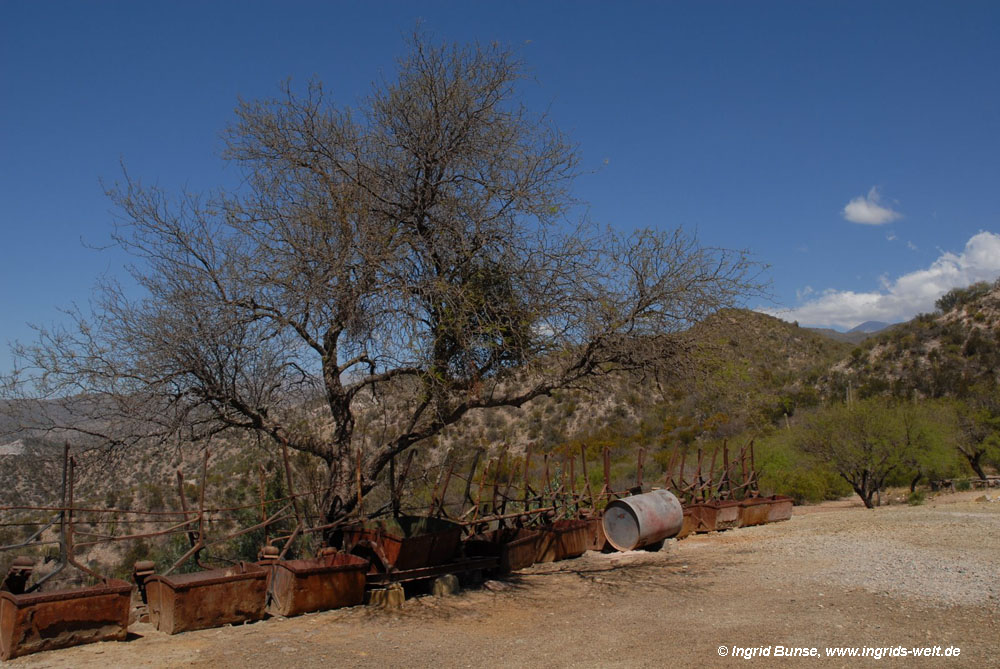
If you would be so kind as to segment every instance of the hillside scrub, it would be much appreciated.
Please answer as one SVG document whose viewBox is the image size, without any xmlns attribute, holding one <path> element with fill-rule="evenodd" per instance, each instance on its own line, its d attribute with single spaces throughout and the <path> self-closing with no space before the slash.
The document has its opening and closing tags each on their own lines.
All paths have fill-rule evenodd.
<svg viewBox="0 0 1000 669">
<path fill-rule="evenodd" d="M 756 441 L 756 463 L 760 471 L 760 486 L 762 490 L 792 497 L 796 504 L 815 503 L 839 498 L 852 493 L 852 488 L 829 463 L 805 452 L 797 445 L 798 435 L 790 430 L 782 429 Z"/>
</svg>

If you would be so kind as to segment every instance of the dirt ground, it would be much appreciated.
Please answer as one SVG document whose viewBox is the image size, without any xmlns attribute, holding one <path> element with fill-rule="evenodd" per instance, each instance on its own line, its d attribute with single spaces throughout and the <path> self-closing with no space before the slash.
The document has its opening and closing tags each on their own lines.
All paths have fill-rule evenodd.
<svg viewBox="0 0 1000 669">
<path fill-rule="evenodd" d="M 397 611 L 359 607 L 166 637 L 143 623 L 131 627 L 130 642 L 99 644 L 37 654 L 5 663 L 11 667 L 204 667 L 240 669 L 286 667 L 483 667 L 838 666 L 1000 667 L 1000 502 L 984 501 L 982 492 L 939 496 L 918 507 L 892 506 L 869 511 L 850 501 L 798 508 L 791 521 L 668 542 L 662 551 L 587 555 L 575 560 L 534 566 L 503 582 L 492 581 L 450 597 L 413 596 Z M 960 656 L 826 658 L 827 647 L 960 648 Z M 774 658 L 775 647 L 817 649 L 819 658 Z M 771 656 L 747 660 L 732 655 L 745 647 L 768 647 Z"/>
</svg>

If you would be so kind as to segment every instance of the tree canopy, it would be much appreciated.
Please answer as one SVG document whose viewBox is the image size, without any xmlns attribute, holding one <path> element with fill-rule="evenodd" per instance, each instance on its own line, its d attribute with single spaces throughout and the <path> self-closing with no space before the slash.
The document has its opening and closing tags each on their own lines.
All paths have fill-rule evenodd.
<svg viewBox="0 0 1000 669">
<path fill-rule="evenodd" d="M 100 285 L 92 311 L 72 310 L 72 325 L 40 330 L 37 342 L 14 346 L 19 367 L 6 381 L 8 396 L 42 401 L 43 427 L 70 430 L 121 447 L 141 442 L 202 438 L 225 431 L 250 432 L 323 459 L 329 467 L 329 514 L 351 506 L 355 453 L 363 454 L 363 488 L 369 491 L 391 458 L 481 408 L 522 405 L 559 388 L 586 387 L 608 373 L 670 373 L 691 346 L 684 333 L 693 322 L 754 292 L 758 267 L 742 252 L 704 248 L 682 230 L 642 229 L 623 235 L 590 224 L 579 215 L 571 188 L 579 167 L 578 149 L 547 119 L 522 107 L 516 89 L 526 70 L 513 52 L 501 46 L 432 45 L 418 34 L 395 79 L 378 83 L 355 110 L 332 102 L 319 82 L 298 93 L 287 84 L 278 98 L 241 102 L 226 135 L 225 157 L 243 170 L 245 186 L 235 191 L 173 197 L 128 175 L 108 193 L 119 211 L 112 239 L 136 259 L 130 270 L 140 294 L 109 280 Z"/>
<path fill-rule="evenodd" d="M 855 491 L 869 509 L 875 505 L 875 495 L 895 479 L 908 481 L 917 476 L 935 477 L 951 468 L 955 452 L 946 443 L 947 430 L 943 426 L 943 414 L 948 407 L 921 405 L 875 397 L 844 404 L 834 404 L 808 415 L 794 431 L 792 438 L 800 449 L 831 468 Z"/>
</svg>

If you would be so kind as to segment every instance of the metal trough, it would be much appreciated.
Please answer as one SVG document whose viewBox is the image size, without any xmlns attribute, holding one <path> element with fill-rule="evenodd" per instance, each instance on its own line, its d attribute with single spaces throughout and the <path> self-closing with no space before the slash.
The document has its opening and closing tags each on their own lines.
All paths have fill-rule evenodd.
<svg viewBox="0 0 1000 669">
<path fill-rule="evenodd" d="M 393 520 L 350 526 L 344 529 L 344 548 L 349 552 L 371 560 L 371 570 L 380 571 L 398 570 L 403 571 L 446 564 L 455 559 L 462 535 L 462 525 L 434 517 L 412 516 L 402 516 Z"/>
<path fill-rule="evenodd" d="M 791 497 L 775 495 L 769 498 L 770 503 L 767 522 L 775 522 L 787 520 L 791 519 L 793 504 L 793 500 Z"/>
<path fill-rule="evenodd" d="M 685 520 L 689 525 L 686 533 L 682 531 L 680 535 L 685 536 L 690 533 L 704 533 L 731 529 L 739 527 L 741 523 L 740 511 L 741 507 L 741 502 L 737 500 L 714 501 L 700 502 L 686 506 L 684 510 Z"/>
<path fill-rule="evenodd" d="M 678 539 L 683 539 L 694 532 L 698 521 L 697 517 L 693 513 L 690 507 L 683 508 L 682 526 L 676 537 Z"/>
<path fill-rule="evenodd" d="M 740 500 L 723 500 L 709 503 L 716 506 L 718 510 L 716 518 L 716 530 L 724 530 L 738 528 L 740 525 Z"/>
<path fill-rule="evenodd" d="M 687 533 L 702 533 L 713 532 L 718 529 L 718 524 L 719 508 L 711 503 L 703 502 L 688 505 L 684 508 L 685 520 L 689 525 Z M 737 519 L 739 508 L 737 505 Z"/>
<path fill-rule="evenodd" d="M 170 634 L 262 619 L 265 611 L 268 571 L 264 567 L 249 563 L 241 563 L 233 567 L 171 576 L 155 575 L 146 579 L 146 590 L 151 621 L 159 630 Z"/>
<path fill-rule="evenodd" d="M 587 549 L 599 552 L 602 552 L 608 549 L 609 545 L 603 526 L 603 515 L 595 515 L 584 518 L 589 527 L 589 540 Z"/>
<path fill-rule="evenodd" d="M 470 557 L 481 557 L 491 555 L 498 557 L 500 572 L 507 573 L 528 567 L 537 561 L 539 545 L 542 539 L 542 533 L 535 530 L 516 528 L 504 528 L 472 536 L 466 543 L 466 555 Z"/>
<path fill-rule="evenodd" d="M 16 594 L 5 591 L 0 593 L 0 658 L 5 660 L 37 652 L 108 640 L 122 641 L 126 638 L 131 598 L 132 584 L 116 579 L 108 579 L 104 584 L 88 587 L 27 594 Z"/>
<path fill-rule="evenodd" d="M 588 521 L 584 520 L 565 519 L 555 521 L 550 525 L 538 528 L 541 532 L 541 539 L 539 543 L 537 562 L 549 562 L 578 557 L 586 551 L 591 541 L 591 533 Z"/>
<path fill-rule="evenodd" d="M 267 565 L 271 572 L 269 582 L 267 611 L 273 615 L 287 616 L 362 604 L 364 599 L 365 577 L 368 568 L 368 561 L 356 556 L 344 553 L 330 553 L 314 559 L 280 560 Z"/>
<path fill-rule="evenodd" d="M 770 513 L 771 506 L 771 502 L 770 498 L 763 498 L 758 497 L 745 499 L 740 501 L 740 526 L 745 527 L 766 524 Z"/>
</svg>

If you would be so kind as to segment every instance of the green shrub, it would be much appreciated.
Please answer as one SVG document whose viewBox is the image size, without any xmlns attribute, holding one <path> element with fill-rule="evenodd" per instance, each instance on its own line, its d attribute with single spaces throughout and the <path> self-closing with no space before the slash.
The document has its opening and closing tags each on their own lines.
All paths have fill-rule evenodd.
<svg viewBox="0 0 1000 669">
<path fill-rule="evenodd" d="M 925 493 L 920 490 L 915 490 L 909 494 L 908 499 L 908 505 L 915 506 L 923 504 L 925 500 Z"/>
<path fill-rule="evenodd" d="M 955 491 L 967 491 L 971 490 L 971 482 L 967 480 L 960 480 L 955 483 Z"/>
</svg>

